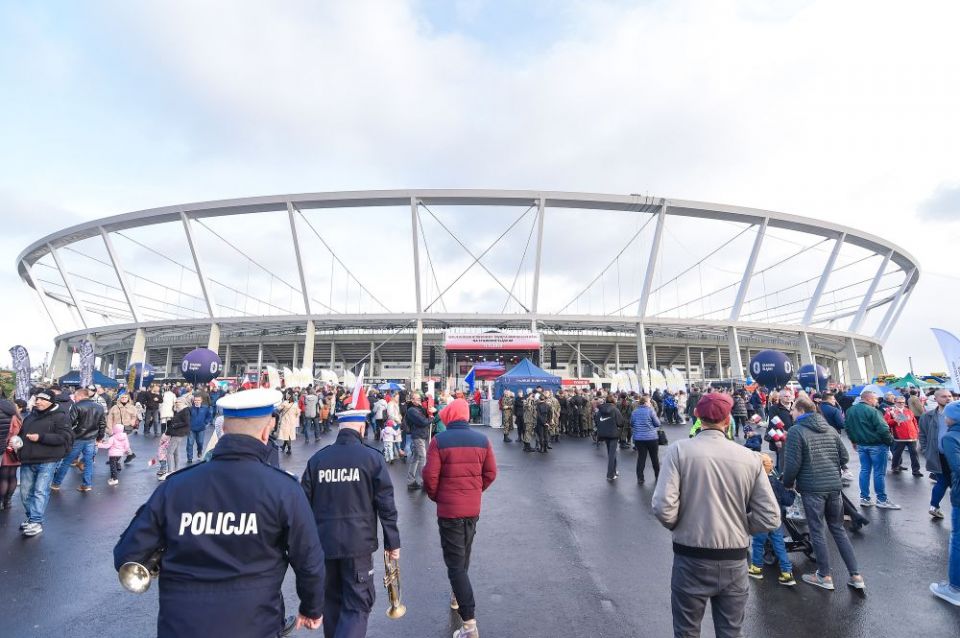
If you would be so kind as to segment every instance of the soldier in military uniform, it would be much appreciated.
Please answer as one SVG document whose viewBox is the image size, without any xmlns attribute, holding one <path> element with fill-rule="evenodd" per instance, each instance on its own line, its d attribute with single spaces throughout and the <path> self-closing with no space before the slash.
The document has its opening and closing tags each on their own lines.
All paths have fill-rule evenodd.
<svg viewBox="0 0 960 638">
<path fill-rule="evenodd" d="M 620 449 L 630 449 L 630 443 L 632 436 L 630 421 L 633 410 L 635 406 L 630 395 L 626 393 L 622 393 L 618 406 L 623 419 L 620 434 L 619 445 Z"/>
<path fill-rule="evenodd" d="M 580 424 L 580 415 L 582 403 L 582 397 L 579 388 L 573 388 L 572 395 L 568 400 L 568 433 L 572 436 L 578 438 L 582 436 Z"/>
<path fill-rule="evenodd" d="M 536 398 L 532 392 L 529 391 L 524 401 L 523 416 L 524 423 L 523 444 L 523 452 L 534 452 L 533 444 L 537 422 Z"/>
<path fill-rule="evenodd" d="M 559 415 L 560 433 L 566 435 L 570 434 L 568 427 L 568 399 L 567 394 L 564 390 L 560 390 L 558 393 L 557 399 L 559 407 Z"/>
<path fill-rule="evenodd" d="M 501 399 L 501 407 L 503 431 L 503 436 L 504 442 L 512 442 L 510 435 L 513 430 L 514 396 L 513 392 L 509 390 L 505 390 Z"/>
<path fill-rule="evenodd" d="M 554 396 L 552 391 L 546 391 L 546 399 L 551 407 L 551 419 L 549 425 L 549 433 L 551 441 L 556 442 L 559 440 L 560 424 L 560 405 L 558 399 Z"/>
<path fill-rule="evenodd" d="M 324 610 L 324 633 L 327 638 L 361 638 L 366 635 L 368 618 L 375 599 L 375 582 L 372 554 L 378 549 L 377 518 L 382 526 L 385 551 L 391 560 L 399 560 L 400 544 L 393 486 L 382 452 L 363 443 L 367 423 L 361 408 L 338 414 L 339 433 L 335 442 L 313 454 L 300 480 L 313 511 L 325 558 L 326 576 Z"/>
<path fill-rule="evenodd" d="M 517 431 L 517 442 L 522 442 L 525 436 L 524 405 L 524 394 L 522 390 L 517 391 L 514 401 L 514 414 L 516 419 Z"/>
<path fill-rule="evenodd" d="M 585 391 L 583 395 L 583 402 L 581 403 L 580 420 L 581 436 L 584 437 L 590 436 L 594 433 L 593 412 L 593 403 L 592 398 L 589 393 Z"/>
<path fill-rule="evenodd" d="M 224 413 L 223 435 L 213 450 L 211 460 L 171 473 L 139 510 L 113 550 L 116 569 L 128 562 L 146 563 L 154 553 L 161 550 L 157 634 L 161 638 L 230 636 L 277 637 L 285 627 L 285 611 L 281 588 L 288 565 L 293 565 L 300 604 L 295 626 L 316 629 L 323 625 L 324 556 L 311 508 L 295 478 L 267 463 L 269 452 L 266 442 L 274 425 L 273 410 L 283 397 L 277 390 L 256 389 L 225 396 L 218 402 Z"/>
</svg>

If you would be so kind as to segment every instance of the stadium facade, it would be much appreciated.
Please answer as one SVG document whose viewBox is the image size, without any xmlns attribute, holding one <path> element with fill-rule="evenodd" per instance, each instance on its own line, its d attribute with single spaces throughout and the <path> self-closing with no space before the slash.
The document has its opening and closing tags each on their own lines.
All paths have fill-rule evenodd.
<svg viewBox="0 0 960 638">
<path fill-rule="evenodd" d="M 218 351 L 230 375 L 265 365 L 350 370 L 365 364 L 371 377 L 414 382 L 458 378 L 471 362 L 483 359 L 510 361 L 526 355 L 565 378 L 607 377 L 620 369 L 676 367 L 692 380 L 745 377 L 751 354 L 764 349 L 782 350 L 801 364 L 814 361 L 828 368 L 836 379 L 852 384 L 886 371 L 882 349 L 919 279 L 918 262 L 901 248 L 877 236 L 834 223 L 766 210 L 646 196 L 503 190 L 397 190 L 278 195 L 169 206 L 106 217 L 57 231 L 31 244 L 17 259 L 18 274 L 36 293 L 57 332 L 51 375 L 68 372 L 74 349 L 82 338 L 94 342 L 99 370 L 119 376 L 130 362 L 146 361 L 173 377 L 184 354 L 199 346 Z M 494 211 L 474 216 L 473 224 L 496 224 L 497 215 L 520 215 L 493 244 L 511 232 L 526 240 L 518 269 L 490 259 L 491 246 L 470 246 L 470 232 L 455 233 L 434 211 Z M 277 234 L 270 251 L 294 264 L 286 276 L 274 273 L 272 259 L 248 255 L 226 234 L 246 217 L 249 228 L 268 228 Z M 506 302 L 460 309 L 444 295 L 468 272 L 487 278 Z M 551 224 L 563 224 L 563 237 L 600 236 L 604 250 L 570 254 L 568 260 L 543 257 L 552 246 Z M 435 263 L 437 235 L 428 243 L 424 224 L 433 223 L 441 237 L 453 236 L 465 269 Z M 408 307 L 388 310 L 375 291 L 406 286 Z M 372 241 L 361 216 L 381 208 L 397 226 L 378 229 Z M 413 256 L 402 266 L 378 251 L 386 236 Z M 363 281 L 354 264 L 382 259 L 383 281 Z M 326 235 L 355 218 L 356 230 L 349 242 Z M 270 293 L 251 291 L 249 272 L 270 281 Z M 556 298 L 580 292 L 567 306 L 546 307 L 547 291 Z M 572 259 L 582 277 L 553 276 Z M 198 236 L 212 233 L 218 249 L 205 251 Z M 522 268 L 529 284 L 521 296 L 518 282 Z M 722 229 L 736 235 L 716 247 Z M 582 302 L 591 296 L 604 301 L 585 309 Z M 318 257 L 330 276 L 320 281 Z M 238 252 L 230 257 L 218 252 L 224 245 Z M 339 309 L 334 292 L 349 299 Z M 277 301 L 275 287 L 285 291 L 284 302 Z M 683 242 L 670 228 L 683 227 Z M 675 290 L 674 303 L 663 299 Z M 185 248 L 178 260 L 175 245 Z M 175 274 L 155 274 L 166 267 Z"/>
</svg>

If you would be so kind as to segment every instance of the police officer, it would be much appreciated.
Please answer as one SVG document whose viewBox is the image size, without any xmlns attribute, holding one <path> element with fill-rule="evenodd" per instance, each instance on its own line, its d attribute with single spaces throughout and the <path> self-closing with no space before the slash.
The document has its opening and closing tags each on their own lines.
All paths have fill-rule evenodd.
<svg viewBox="0 0 960 638">
<path fill-rule="evenodd" d="M 318 628 L 323 624 L 324 557 L 308 501 L 294 478 L 267 463 L 270 450 L 265 444 L 274 425 L 273 408 L 283 398 L 277 390 L 256 389 L 225 396 L 219 402 L 224 414 L 223 435 L 213 450 L 211 461 L 191 466 L 170 475 L 139 510 L 113 550 L 117 570 L 126 562 L 144 563 L 157 550 L 163 551 L 160 563 L 158 637 L 226 636 L 277 637 L 284 629 L 284 601 L 280 590 L 289 563 L 295 569 L 300 605 L 295 627 Z"/>
<path fill-rule="evenodd" d="M 326 559 L 326 597 L 324 601 L 324 633 L 326 638 L 359 638 L 366 635 L 368 617 L 375 599 L 373 554 L 378 548 L 376 523 L 379 518 L 383 533 L 385 551 L 391 560 L 399 560 L 400 544 L 393 487 L 383 454 L 363 443 L 368 407 L 338 413 L 339 432 L 335 443 L 320 450 L 309 460 L 301 480 L 302 487 L 311 505 Z"/>
</svg>

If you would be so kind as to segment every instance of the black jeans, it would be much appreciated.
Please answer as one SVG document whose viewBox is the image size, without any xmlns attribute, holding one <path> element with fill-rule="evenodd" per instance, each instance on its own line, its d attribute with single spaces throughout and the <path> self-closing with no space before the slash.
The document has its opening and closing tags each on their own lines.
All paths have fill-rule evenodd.
<svg viewBox="0 0 960 638">
<path fill-rule="evenodd" d="M 619 439 L 614 439 L 606 438 L 600 440 L 606 444 L 608 460 L 607 471 L 607 479 L 612 479 L 616 476 L 617 470 L 617 460 Z"/>
<path fill-rule="evenodd" d="M 895 469 L 900 467 L 902 456 L 904 449 L 908 450 L 911 462 L 911 466 L 912 472 L 916 473 L 920 471 L 920 464 L 917 449 L 917 443 L 914 441 L 896 441 L 893 448 L 893 452 L 892 467 Z"/>
<path fill-rule="evenodd" d="M 111 479 L 118 479 L 119 474 L 121 470 L 121 457 L 114 457 L 110 456 L 109 461 Z"/>
<path fill-rule="evenodd" d="M 454 519 L 442 518 L 438 519 L 442 552 L 448 572 L 448 577 L 459 607 L 459 615 L 464 622 L 475 618 L 475 602 L 474 595 L 468 574 L 472 545 L 475 534 L 478 517 L 467 517 Z"/>
<path fill-rule="evenodd" d="M 659 461 L 659 441 L 655 439 L 653 440 L 634 440 L 634 446 L 638 453 L 636 468 L 637 480 L 643 480 L 647 457 L 649 453 L 652 467 L 655 475 L 655 480 L 658 479 L 660 466 Z"/>
</svg>

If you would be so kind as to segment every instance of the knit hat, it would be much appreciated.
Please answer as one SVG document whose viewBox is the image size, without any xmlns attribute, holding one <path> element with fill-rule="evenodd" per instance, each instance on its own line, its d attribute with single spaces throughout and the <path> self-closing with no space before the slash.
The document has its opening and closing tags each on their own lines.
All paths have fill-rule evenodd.
<svg viewBox="0 0 960 638">
<path fill-rule="evenodd" d="M 950 419 L 954 423 L 960 423 L 960 401 L 953 401 L 945 406 L 943 414 L 946 419 Z"/>
<path fill-rule="evenodd" d="M 728 395 L 717 392 L 713 392 L 704 395 L 697 404 L 696 409 L 696 415 L 704 421 L 712 423 L 723 423 L 729 418 L 733 405 L 733 399 Z"/>
</svg>

